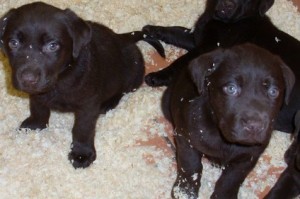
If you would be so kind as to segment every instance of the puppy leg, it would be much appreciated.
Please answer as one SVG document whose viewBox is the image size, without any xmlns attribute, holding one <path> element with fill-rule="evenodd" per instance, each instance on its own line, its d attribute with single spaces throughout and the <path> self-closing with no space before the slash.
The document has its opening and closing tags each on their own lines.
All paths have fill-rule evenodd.
<svg viewBox="0 0 300 199">
<path fill-rule="evenodd" d="M 193 34 L 190 29 L 178 26 L 169 27 L 155 26 L 148 25 L 144 27 L 143 27 L 142 31 L 147 35 L 155 39 L 160 40 L 168 44 L 171 44 L 178 47 L 188 50 L 188 51 L 194 49 L 195 47 L 194 37 Z"/>
<path fill-rule="evenodd" d="M 108 111 L 114 108 L 118 105 L 121 98 L 122 98 L 123 94 L 119 94 L 117 95 L 116 95 L 112 97 L 108 100 L 102 103 L 100 114 L 104 114 Z"/>
<path fill-rule="evenodd" d="M 168 86 L 171 81 L 172 81 L 173 77 L 177 72 L 181 71 L 182 68 L 188 65 L 189 61 L 193 59 L 193 58 L 197 56 L 197 53 L 191 51 L 191 52 L 188 53 L 180 57 L 176 60 L 169 66 L 160 71 L 149 73 L 149 74 L 145 76 L 145 80 L 146 84 L 153 87 L 164 86 Z"/>
<path fill-rule="evenodd" d="M 199 151 L 191 147 L 184 137 L 180 136 L 176 136 L 177 156 L 177 178 L 174 184 L 172 191 L 172 198 L 181 198 L 181 195 L 190 199 L 195 199 L 198 197 L 198 193 L 200 186 L 200 181 L 202 173 L 202 165 L 201 161 L 202 155 Z"/>
<path fill-rule="evenodd" d="M 265 197 L 265 199 L 283 199 L 281 198 L 291 199 L 295 197 L 300 194 L 300 183 L 299 181 L 297 186 L 297 182 L 294 180 L 300 177 L 300 175 L 294 168 L 290 168 L 288 167 L 281 175 L 280 177 L 273 188 L 271 190 Z"/>
<path fill-rule="evenodd" d="M 69 155 L 69 159 L 74 167 L 75 168 L 85 168 L 89 166 L 96 158 L 96 151 L 94 145 L 95 128 L 98 116 L 99 116 L 99 110 L 97 106 L 94 107 L 90 106 L 81 109 L 75 113 L 75 121 L 72 132 L 73 138 L 72 146 Z"/>
<path fill-rule="evenodd" d="M 190 51 L 195 48 L 194 37 L 190 29 L 185 28 L 177 26 L 175 27 L 169 27 L 153 26 L 149 25 L 144 27 L 142 31 L 151 38 L 154 38 L 179 47 Z M 189 53 L 178 59 L 169 66 L 160 71 L 154 72 L 149 74 L 145 76 L 145 81 L 148 85 L 153 87 L 162 86 L 166 86 L 170 83 L 174 73 L 175 73 L 181 69 L 184 63 L 188 63 L 188 57 L 190 57 Z"/>
<path fill-rule="evenodd" d="M 222 173 L 215 186 L 215 189 L 211 197 L 213 199 L 225 198 L 228 199 L 236 199 L 240 186 L 243 182 L 247 176 L 249 172 L 253 169 L 257 161 L 259 156 L 258 155 L 254 157 L 254 156 L 250 157 L 246 154 L 243 154 L 244 157 L 238 157 L 236 161 L 232 162 L 225 166 L 225 168 L 222 172 Z"/>
<path fill-rule="evenodd" d="M 37 98 L 30 96 L 30 115 L 27 119 L 23 121 L 20 127 L 21 128 L 28 128 L 33 130 L 38 129 L 44 129 L 48 123 L 50 115 L 50 109 L 39 101 Z"/>
</svg>

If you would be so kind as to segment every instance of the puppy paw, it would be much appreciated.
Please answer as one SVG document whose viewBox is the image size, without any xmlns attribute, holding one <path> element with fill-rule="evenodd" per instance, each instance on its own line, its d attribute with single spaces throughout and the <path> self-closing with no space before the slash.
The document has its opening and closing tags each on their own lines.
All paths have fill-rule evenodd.
<svg viewBox="0 0 300 199">
<path fill-rule="evenodd" d="M 147 25 L 143 27 L 142 30 L 143 33 L 152 38 L 154 38 L 159 40 L 163 40 L 163 34 L 161 34 L 161 27 L 157 26 Z"/>
<path fill-rule="evenodd" d="M 181 179 L 177 179 L 173 187 L 172 192 L 172 198 L 181 199 L 179 198 L 197 199 L 198 197 L 198 191 L 200 186 L 200 182 L 196 181 L 190 182 L 186 179 L 180 178 Z"/>
<path fill-rule="evenodd" d="M 150 73 L 149 74 L 145 76 L 145 80 L 146 84 L 152 87 L 167 86 L 170 82 L 170 77 L 166 74 L 161 71 L 156 72 Z"/>
<path fill-rule="evenodd" d="M 85 168 L 89 166 L 96 158 L 96 152 L 93 146 L 87 145 L 88 144 L 83 144 L 76 142 L 74 142 L 70 153 L 69 154 L 69 159 L 75 169 L 80 168 Z"/>
<path fill-rule="evenodd" d="M 172 192 L 172 198 L 177 199 L 185 198 L 192 199 L 197 199 L 198 197 L 198 193 L 195 192 L 190 190 L 190 189 L 186 187 L 176 186 L 177 187 L 173 187 Z"/>
<path fill-rule="evenodd" d="M 30 117 L 28 117 L 28 118 L 24 120 L 20 126 L 20 128 L 25 128 L 33 130 L 39 129 L 41 130 L 46 128 L 46 126 L 47 128 L 46 123 L 38 121 Z"/>
</svg>

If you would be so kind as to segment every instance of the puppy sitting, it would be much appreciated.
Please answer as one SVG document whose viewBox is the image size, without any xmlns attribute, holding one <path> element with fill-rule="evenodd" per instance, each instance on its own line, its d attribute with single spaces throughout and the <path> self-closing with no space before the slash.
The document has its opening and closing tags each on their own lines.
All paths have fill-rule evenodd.
<svg viewBox="0 0 300 199">
<path fill-rule="evenodd" d="M 273 4 L 275 0 L 207 0 L 207 5 L 204 13 L 199 18 L 195 25 L 194 31 L 181 27 L 170 27 L 148 26 L 144 27 L 145 33 L 154 38 L 159 39 L 182 48 L 189 50 L 187 54 L 179 58 L 168 67 L 157 72 L 151 73 L 146 76 L 145 80 L 148 85 L 155 86 L 168 85 L 174 74 L 181 70 L 182 66 L 186 66 L 189 61 L 204 53 L 210 52 L 219 46 L 225 48 L 244 43 L 249 42 L 264 48 L 277 55 L 292 69 L 296 77 L 296 82 L 291 95 L 292 96 L 289 104 L 283 106 L 277 119 L 275 129 L 278 130 L 291 133 L 294 131 L 294 117 L 296 113 L 300 108 L 300 42 L 288 34 L 278 29 L 265 14 Z"/>
<path fill-rule="evenodd" d="M 86 168 L 96 159 L 96 153 L 94 145 L 95 127 L 98 116 L 115 107 L 124 93 L 129 92 L 139 87 L 143 81 L 144 71 L 144 62 L 142 56 L 135 43 L 142 38 L 142 34 L 116 34 L 105 26 L 83 20 L 69 9 L 63 10 L 40 2 L 20 6 L 19 8 L 10 10 L 2 19 L 0 25 L 2 47 L 9 60 L 12 70 L 12 80 L 14 87 L 30 94 L 30 116 L 21 124 L 21 128 L 38 129 L 46 128 L 49 118 L 51 109 L 67 112 L 74 112 L 75 120 L 72 132 L 73 141 L 69 158 L 75 168 Z"/>
<path fill-rule="evenodd" d="M 300 111 L 298 111 L 295 118 L 295 123 L 296 129 L 295 134 L 295 138 L 293 142 L 285 154 L 285 160 L 287 164 L 287 167 L 281 175 L 274 187 L 273 187 L 265 198 L 268 199 L 280 199 L 284 198 L 287 199 L 291 199 L 297 197 L 300 193 L 300 133 Z"/>
<path fill-rule="evenodd" d="M 175 138 L 177 149 L 177 178 L 172 191 L 173 197 L 178 198 L 180 193 L 190 198 L 197 198 L 202 170 L 201 159 L 203 155 L 225 167 L 217 182 L 211 198 L 237 198 L 239 187 L 255 165 L 260 155 L 268 145 L 275 119 L 284 101 L 287 103 L 295 80 L 294 74 L 281 60 L 265 50 L 250 44 L 245 44 L 225 50 L 219 49 L 203 55 L 195 59 L 177 75 L 164 94 L 162 105 L 165 115 L 172 123 L 175 130 Z"/>
</svg>

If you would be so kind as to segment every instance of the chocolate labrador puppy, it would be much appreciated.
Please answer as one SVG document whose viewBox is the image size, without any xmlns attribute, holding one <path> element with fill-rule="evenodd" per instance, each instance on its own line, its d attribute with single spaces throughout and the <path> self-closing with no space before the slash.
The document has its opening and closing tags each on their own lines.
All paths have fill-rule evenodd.
<svg viewBox="0 0 300 199">
<path fill-rule="evenodd" d="M 252 44 L 244 44 L 227 49 L 218 49 L 195 58 L 189 65 L 176 75 L 164 94 L 162 105 L 165 115 L 172 123 L 175 130 L 175 138 L 177 149 L 177 178 L 172 191 L 173 197 L 178 198 L 182 194 L 189 198 L 197 198 L 202 170 L 201 159 L 204 155 L 213 161 L 224 166 L 222 173 L 216 184 L 211 198 L 236 198 L 241 184 L 255 165 L 260 155 L 268 144 L 273 128 L 274 121 L 283 103 L 287 103 L 295 80 L 293 72 L 276 56 L 263 49 Z"/>
<path fill-rule="evenodd" d="M 0 24 L 2 49 L 8 58 L 12 71 L 12 80 L 14 87 L 29 94 L 30 98 L 30 116 L 22 122 L 21 128 L 36 129 L 44 129 L 48 123 L 51 109 L 66 112 L 72 112 L 76 115 L 72 133 L 73 140 L 69 158 L 75 168 L 86 168 L 96 159 L 96 153 L 94 145 L 95 127 L 98 116 L 115 107 L 124 93 L 130 92 L 142 85 L 144 73 L 144 63 L 142 55 L 135 43 L 143 38 L 143 34 L 139 32 L 123 34 L 117 34 L 105 26 L 95 23 L 82 20 L 75 13 L 68 9 L 62 10 L 44 3 L 36 2 L 9 11 L 1 20 Z"/>
<path fill-rule="evenodd" d="M 294 116 L 297 110 L 300 110 L 300 42 L 296 39 L 284 32 L 278 29 L 265 14 L 273 4 L 275 0 L 208 0 L 205 12 L 200 17 L 196 23 L 194 31 L 181 27 L 169 27 L 147 26 L 142 29 L 146 34 L 152 37 L 188 50 L 190 51 L 186 54 L 178 59 L 168 67 L 160 71 L 148 75 L 145 79 L 147 84 L 151 86 L 155 86 L 168 85 L 174 74 L 178 71 L 190 61 L 201 54 L 208 52 L 220 46 L 226 48 L 238 44 L 249 42 L 264 48 L 279 56 L 292 70 L 296 77 L 296 83 L 291 95 L 291 100 L 288 105 L 284 105 L 278 117 L 275 128 L 281 131 L 290 132 L 294 132 Z"/>
<path fill-rule="evenodd" d="M 299 135 L 300 129 L 300 111 L 298 111 L 295 118 L 295 127 L 296 125 L 295 136 L 294 141 L 285 154 L 285 160 L 287 164 L 287 167 L 281 175 L 274 187 L 273 187 L 265 198 L 268 199 L 280 199 L 284 198 L 287 199 L 291 199 L 297 197 L 300 193 L 300 133 Z"/>
</svg>

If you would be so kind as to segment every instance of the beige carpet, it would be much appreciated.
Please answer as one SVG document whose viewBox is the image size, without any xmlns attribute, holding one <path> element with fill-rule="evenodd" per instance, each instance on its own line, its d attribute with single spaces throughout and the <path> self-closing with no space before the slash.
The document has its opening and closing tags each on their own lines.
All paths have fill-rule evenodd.
<svg viewBox="0 0 300 199">
<path fill-rule="evenodd" d="M 27 97 L 11 88 L 9 70 L 2 56 L 0 68 L 0 199 L 33 199 L 31 198 L 75 199 L 79 198 L 92 199 L 128 199 L 165 199 L 170 198 L 170 191 L 176 175 L 174 156 L 167 147 L 161 147 L 156 143 L 146 142 L 166 135 L 170 130 L 162 115 L 160 108 L 160 100 L 163 89 L 154 89 L 143 86 L 135 92 L 126 95 L 117 108 L 111 111 L 105 116 L 99 117 L 95 144 L 97 151 L 97 159 L 92 166 L 86 169 L 73 169 L 67 158 L 71 141 L 71 130 L 73 123 L 73 115 L 52 112 L 49 128 L 39 132 L 34 131 L 30 132 L 18 131 L 17 129 L 20 124 L 29 114 Z M 100 22 L 110 27 L 117 32 L 124 32 L 141 29 L 146 24 L 192 26 L 197 17 L 204 9 L 205 0 L 147 0 L 75 0 L 71 1 L 53 0 L 46 2 L 62 8 L 69 7 L 85 19 Z M 284 168 L 283 155 L 290 142 L 287 135 L 279 132 L 275 132 L 269 147 L 254 171 L 249 176 L 240 190 L 239 198 L 246 199 L 260 198 L 275 182 L 278 175 Z M 268 14 L 272 17 L 274 23 L 300 40 L 300 15 L 290 1 L 282 0 L 276 0 L 276 4 Z M 200 198 L 209 198 L 214 186 L 214 182 L 222 171 L 204 160 L 204 173 L 200 194 Z M 11 8 L 30 2 L 25 0 L 0 0 L 0 14 L 2 15 Z M 146 43 L 138 43 L 148 63 L 148 67 L 156 64 L 149 55 L 151 49 Z M 170 46 L 166 46 L 170 56 L 175 49 Z"/>
</svg>

